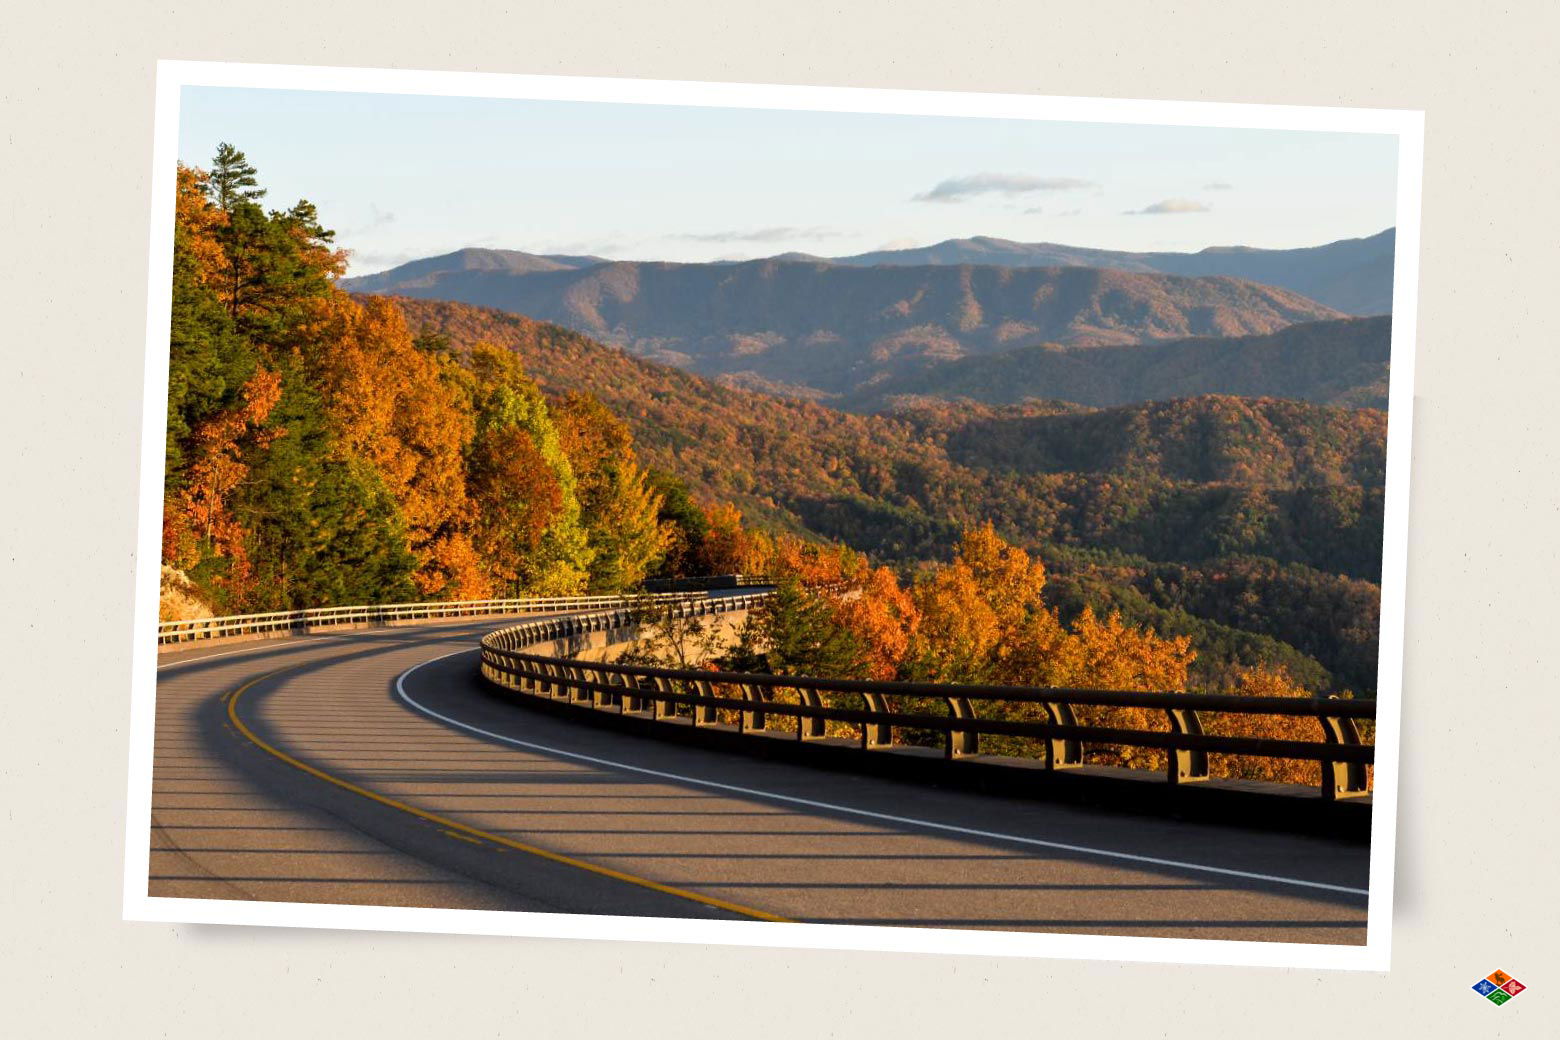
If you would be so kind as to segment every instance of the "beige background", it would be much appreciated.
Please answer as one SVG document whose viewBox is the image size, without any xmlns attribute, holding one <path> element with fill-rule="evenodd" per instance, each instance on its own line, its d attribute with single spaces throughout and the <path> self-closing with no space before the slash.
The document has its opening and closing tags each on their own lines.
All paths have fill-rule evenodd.
<svg viewBox="0 0 1560 1040">
<path fill-rule="evenodd" d="M 903 1036 L 995 1026 L 1014 1035 L 1231 1036 L 1553 1035 L 1560 1027 L 1560 903 L 1554 896 L 1557 715 L 1554 681 L 1557 506 L 1555 397 L 1560 360 L 1554 329 L 1556 262 L 1556 5 L 1399 2 L 1214 3 L 856 2 L 507 3 L 283 0 L 240 7 L 172 1 L 8 5 L 0 46 L 0 288 L 6 301 L 0 376 L 1 628 L 7 638 L 0 732 L 0 969 L 4 1030 L 14 1035 L 368 1035 Z M 1425 108 L 1427 134 L 1395 959 L 1388 975 L 1293 971 L 131 924 L 119 921 L 131 591 L 154 59 L 161 57 L 1209 100 Z M 1469 992 L 1471 981 L 1500 966 L 1533 988 L 1498 1010 Z"/>
</svg>

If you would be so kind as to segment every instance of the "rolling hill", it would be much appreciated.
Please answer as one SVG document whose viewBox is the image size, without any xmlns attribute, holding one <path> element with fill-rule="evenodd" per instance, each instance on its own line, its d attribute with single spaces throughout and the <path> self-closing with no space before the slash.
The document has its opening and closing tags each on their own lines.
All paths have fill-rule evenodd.
<svg viewBox="0 0 1560 1040">
<path fill-rule="evenodd" d="M 1195 336 L 1225 337 L 1273 332 L 1294 323 L 1339 318 L 1339 312 L 1292 292 L 1227 277 L 1186 277 L 1105 269 L 974 266 L 862 267 L 816 262 L 759 261 L 731 264 L 610 263 L 570 268 L 557 259 L 504 256 L 503 262 L 474 262 L 469 250 L 439 262 L 423 261 L 379 275 L 342 282 L 351 291 L 451 300 L 491 307 L 563 325 L 644 357 L 742 385 L 804 397 L 836 395 L 939 362 L 1050 342 L 1082 348 Z"/>
<path fill-rule="evenodd" d="M 1100 407 L 1207 394 L 1289 398 L 1317 403 L 1385 409 L 1387 401 L 1391 318 L 1376 317 L 1301 323 L 1265 335 L 1160 341 L 1125 347 L 1072 348 L 1049 344 L 947 362 L 867 385 L 834 403 L 851 411 L 879 411 L 934 399 L 966 400 L 999 405 L 1035 400 L 1059 400 Z"/>
</svg>

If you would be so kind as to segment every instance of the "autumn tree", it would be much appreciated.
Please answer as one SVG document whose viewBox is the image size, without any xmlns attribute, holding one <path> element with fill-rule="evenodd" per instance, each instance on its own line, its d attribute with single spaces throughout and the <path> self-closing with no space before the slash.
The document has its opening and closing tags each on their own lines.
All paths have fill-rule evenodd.
<svg viewBox="0 0 1560 1040">
<path fill-rule="evenodd" d="M 523 589 L 529 577 L 531 558 L 540 551 L 545 533 L 562 508 L 563 487 L 527 431 L 519 427 L 502 427 L 487 432 L 475 441 L 469 453 L 470 488 L 475 501 L 480 504 L 480 541 L 489 570 L 499 588 L 514 592 Z"/>
<path fill-rule="evenodd" d="M 857 578 L 852 586 L 830 596 L 834 624 L 853 635 L 859 660 L 859 670 L 862 677 L 879 681 L 898 678 L 910 646 L 917 634 L 922 616 L 910 594 L 901 586 L 892 572 L 885 567 L 869 568 Z"/>
<path fill-rule="evenodd" d="M 297 341 L 306 347 L 299 357 L 312 385 L 317 387 L 341 451 L 369 462 L 389 490 L 404 521 L 409 549 L 418 562 L 416 582 L 420 596 L 448 598 L 481 598 L 491 593 L 490 578 L 470 547 L 473 507 L 466 484 L 467 450 L 475 431 L 459 387 L 450 384 L 444 363 L 417 348 L 400 312 L 388 301 L 372 297 L 357 300 L 338 293 L 323 301 L 311 320 L 297 325 Z"/>
<path fill-rule="evenodd" d="M 908 648 L 904 668 L 907 678 L 932 682 L 987 682 L 1003 623 L 986 599 L 969 565 L 958 559 L 948 566 L 934 568 L 918 579 L 913 588 L 913 601 L 920 617 L 918 629 Z"/>
<path fill-rule="evenodd" d="M 647 484 L 659 498 L 658 525 L 668 538 L 660 561 L 649 576 L 660 578 L 689 576 L 697 573 L 709 527 L 705 513 L 694 500 L 685 482 L 664 470 L 649 469 L 646 474 Z"/>
<path fill-rule="evenodd" d="M 479 548 L 487 558 L 515 559 L 519 567 L 509 589 L 512 594 L 569 595 L 585 589 L 594 555 L 582 517 L 576 478 L 543 395 L 511 352 L 486 344 L 475 345 L 465 368 L 450 375 L 461 385 L 474 426 L 468 459 L 497 458 L 517 432 L 527 437 L 546 474 L 511 486 L 485 481 L 482 495 L 475 500 Z M 547 516 L 534 546 L 529 546 L 531 518 L 536 517 L 536 504 L 521 506 L 502 500 L 538 493 L 550 501 L 556 496 L 556 508 Z M 515 544 L 526 546 L 524 552 L 514 552 Z M 517 528 L 511 521 L 527 517 Z"/>
<path fill-rule="evenodd" d="M 706 531 L 700 550 L 699 566 L 706 575 L 764 573 L 772 556 L 773 540 L 763 532 L 743 527 L 741 510 L 728 503 L 720 503 L 705 509 Z"/>
<path fill-rule="evenodd" d="M 670 526 L 660 520 L 662 499 L 637 461 L 629 428 L 590 394 L 569 394 L 556 410 L 560 442 L 575 474 L 583 524 L 593 553 L 589 568 L 589 586 L 595 592 L 609 593 L 637 587 L 660 562 L 674 536 Z"/>
<path fill-rule="evenodd" d="M 1316 741 L 1324 738 L 1319 723 L 1313 716 L 1294 716 L 1204 712 L 1199 716 L 1205 732 L 1213 735 L 1285 740 Z M 1321 765 L 1314 761 L 1219 754 L 1210 754 L 1209 759 L 1210 775 L 1215 777 L 1264 780 L 1315 786 L 1321 781 Z M 1316 695 L 1297 684 L 1285 670 L 1274 668 L 1245 669 L 1224 692 L 1253 697 L 1311 697 Z"/>
</svg>

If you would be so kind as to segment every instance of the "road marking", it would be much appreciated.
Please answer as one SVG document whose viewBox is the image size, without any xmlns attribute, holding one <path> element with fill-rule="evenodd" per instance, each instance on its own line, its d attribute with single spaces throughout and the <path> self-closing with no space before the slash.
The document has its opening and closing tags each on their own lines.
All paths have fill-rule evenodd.
<svg viewBox="0 0 1560 1040">
<path fill-rule="evenodd" d="M 479 843 L 484 841 L 613 879 L 682 898 L 739 915 L 767 921 L 788 923 L 790 919 L 753 908 L 678 888 L 611 868 L 601 866 L 504 837 L 387 797 L 321 770 L 278 749 L 256 735 L 238 715 L 237 707 L 243 694 L 256 684 L 305 665 L 300 664 L 274 670 L 255 678 L 235 689 L 227 697 L 227 714 L 232 725 L 254 745 L 276 758 L 310 775 L 353 793 L 435 824 L 447 833 L 458 832 L 453 836 L 464 836 Z"/>
<path fill-rule="evenodd" d="M 408 669 L 397 677 L 395 687 L 398 696 L 413 709 L 452 726 L 515 746 L 571 759 L 677 782 L 881 821 L 970 836 L 1130 862 L 1291 886 L 1366 896 L 1370 893 L 1365 889 L 1141 855 L 959 826 L 786 795 L 638 766 L 510 737 L 446 716 L 416 701 L 406 691 L 404 681 L 418 669 L 459 654 L 478 652 L 471 649 L 463 649 L 426 660 Z"/>
</svg>

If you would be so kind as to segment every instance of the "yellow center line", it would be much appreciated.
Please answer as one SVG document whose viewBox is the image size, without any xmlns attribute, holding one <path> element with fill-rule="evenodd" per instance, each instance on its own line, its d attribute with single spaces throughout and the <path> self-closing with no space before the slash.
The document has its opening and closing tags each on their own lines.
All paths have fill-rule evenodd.
<svg viewBox="0 0 1560 1040">
<path fill-rule="evenodd" d="M 382 795 L 306 763 L 273 746 L 255 734 L 238 715 L 237 708 L 241 695 L 259 683 L 303 665 L 296 665 L 267 673 L 249 681 L 226 695 L 227 712 L 232 725 L 250 742 L 270 755 L 308 774 L 355 794 L 435 824 L 455 837 L 488 842 L 602 876 L 653 890 L 754 919 L 788 923 L 790 919 L 764 911 L 667 885 L 642 877 L 592 863 L 498 835 Z"/>
</svg>

